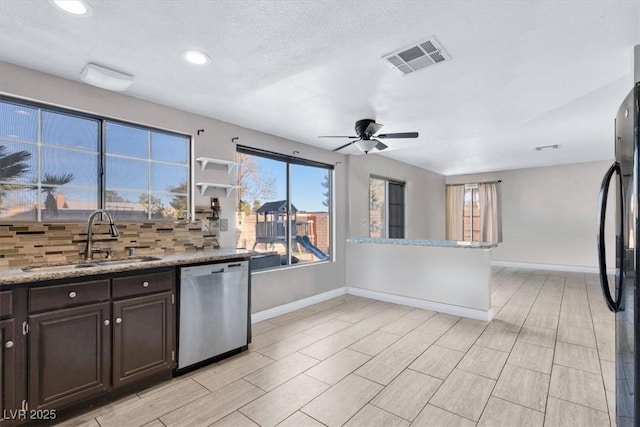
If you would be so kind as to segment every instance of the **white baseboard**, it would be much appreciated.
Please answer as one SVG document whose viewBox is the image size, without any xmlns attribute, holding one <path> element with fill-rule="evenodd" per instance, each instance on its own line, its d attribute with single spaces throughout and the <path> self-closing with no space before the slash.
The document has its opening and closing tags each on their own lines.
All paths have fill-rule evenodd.
<svg viewBox="0 0 640 427">
<path fill-rule="evenodd" d="M 500 261 L 491 261 L 491 265 L 498 267 L 520 268 L 538 270 L 561 271 L 572 272 L 589 273 L 598 274 L 600 270 L 596 267 L 578 266 L 549 264 L 528 263 L 522 262 Z M 607 268 L 607 274 L 615 274 L 615 268 Z"/>
<path fill-rule="evenodd" d="M 493 318 L 493 314 L 492 310 L 485 311 L 426 300 L 380 292 L 367 289 L 352 287 L 347 287 L 347 294 L 408 306 L 418 308 L 459 316 L 485 321 L 489 321 Z"/>
<path fill-rule="evenodd" d="M 279 306 L 252 314 L 251 317 L 252 324 L 295 311 L 330 299 L 347 294 L 387 302 L 435 311 L 442 313 L 471 318 L 486 321 L 490 321 L 493 317 L 493 312 L 473 309 L 409 297 L 401 296 L 359 288 L 351 287 L 342 287 L 336 289 Z"/>
<path fill-rule="evenodd" d="M 336 289 L 298 300 L 292 302 L 255 313 L 251 314 L 251 320 L 252 324 L 285 314 L 325 301 L 340 296 L 347 294 L 347 287 L 341 287 Z"/>
</svg>

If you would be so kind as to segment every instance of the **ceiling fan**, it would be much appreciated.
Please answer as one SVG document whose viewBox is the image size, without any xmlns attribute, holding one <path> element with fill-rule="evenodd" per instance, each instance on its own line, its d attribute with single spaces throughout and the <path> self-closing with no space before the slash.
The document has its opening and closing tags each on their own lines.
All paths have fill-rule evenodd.
<svg viewBox="0 0 640 427">
<path fill-rule="evenodd" d="M 348 138 L 353 140 L 331 151 L 335 152 L 341 150 L 353 144 L 366 154 L 374 148 L 381 151 L 389 147 L 378 139 L 397 138 L 416 138 L 419 136 L 418 132 L 391 133 L 387 134 L 375 134 L 381 129 L 383 125 L 375 122 L 373 119 L 363 119 L 357 121 L 355 125 L 355 131 L 358 136 L 319 136 L 319 138 Z"/>
</svg>

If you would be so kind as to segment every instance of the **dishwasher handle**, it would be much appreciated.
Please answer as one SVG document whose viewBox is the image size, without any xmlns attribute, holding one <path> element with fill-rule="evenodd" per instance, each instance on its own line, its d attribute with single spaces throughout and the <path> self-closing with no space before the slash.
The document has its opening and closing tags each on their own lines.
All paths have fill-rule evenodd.
<svg viewBox="0 0 640 427">
<path fill-rule="evenodd" d="M 213 271 L 212 270 L 210 274 L 215 274 L 224 273 L 226 269 L 222 268 L 221 269 Z"/>
</svg>

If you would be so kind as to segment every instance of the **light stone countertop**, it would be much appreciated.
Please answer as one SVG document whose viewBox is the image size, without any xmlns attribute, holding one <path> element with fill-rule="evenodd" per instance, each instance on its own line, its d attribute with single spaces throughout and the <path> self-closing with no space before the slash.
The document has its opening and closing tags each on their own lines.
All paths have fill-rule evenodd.
<svg viewBox="0 0 640 427">
<path fill-rule="evenodd" d="M 384 244 L 398 245 L 421 246 L 450 247 L 480 249 L 485 249 L 497 247 L 498 243 L 484 242 L 469 242 L 463 241 L 441 240 L 413 239 L 400 239 L 378 238 L 361 237 L 357 238 L 346 239 L 348 243 L 361 243 Z"/>
<path fill-rule="evenodd" d="M 206 262 L 216 262 L 241 258 L 248 259 L 258 252 L 242 249 L 218 249 L 214 250 L 172 254 L 162 256 L 152 255 L 161 259 L 142 262 L 120 263 L 113 265 L 97 265 L 89 267 L 79 268 L 69 264 L 68 268 L 58 267 L 53 271 L 49 270 L 31 271 L 23 271 L 22 268 L 0 269 L 0 288 L 4 286 L 66 278 L 78 277 L 125 271 L 140 270 L 154 268 L 184 265 Z M 101 259 L 95 259 L 96 264 Z"/>
</svg>

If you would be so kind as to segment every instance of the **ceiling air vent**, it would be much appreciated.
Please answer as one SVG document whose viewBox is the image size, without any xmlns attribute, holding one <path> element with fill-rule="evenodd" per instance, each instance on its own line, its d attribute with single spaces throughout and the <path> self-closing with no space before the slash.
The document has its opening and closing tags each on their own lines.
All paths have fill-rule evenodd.
<svg viewBox="0 0 640 427">
<path fill-rule="evenodd" d="M 382 59 L 393 68 L 398 70 L 404 74 L 409 74 L 435 64 L 450 60 L 450 56 L 446 53 L 434 37 L 431 37 L 426 40 L 421 41 L 412 45 L 383 56 Z"/>
</svg>

